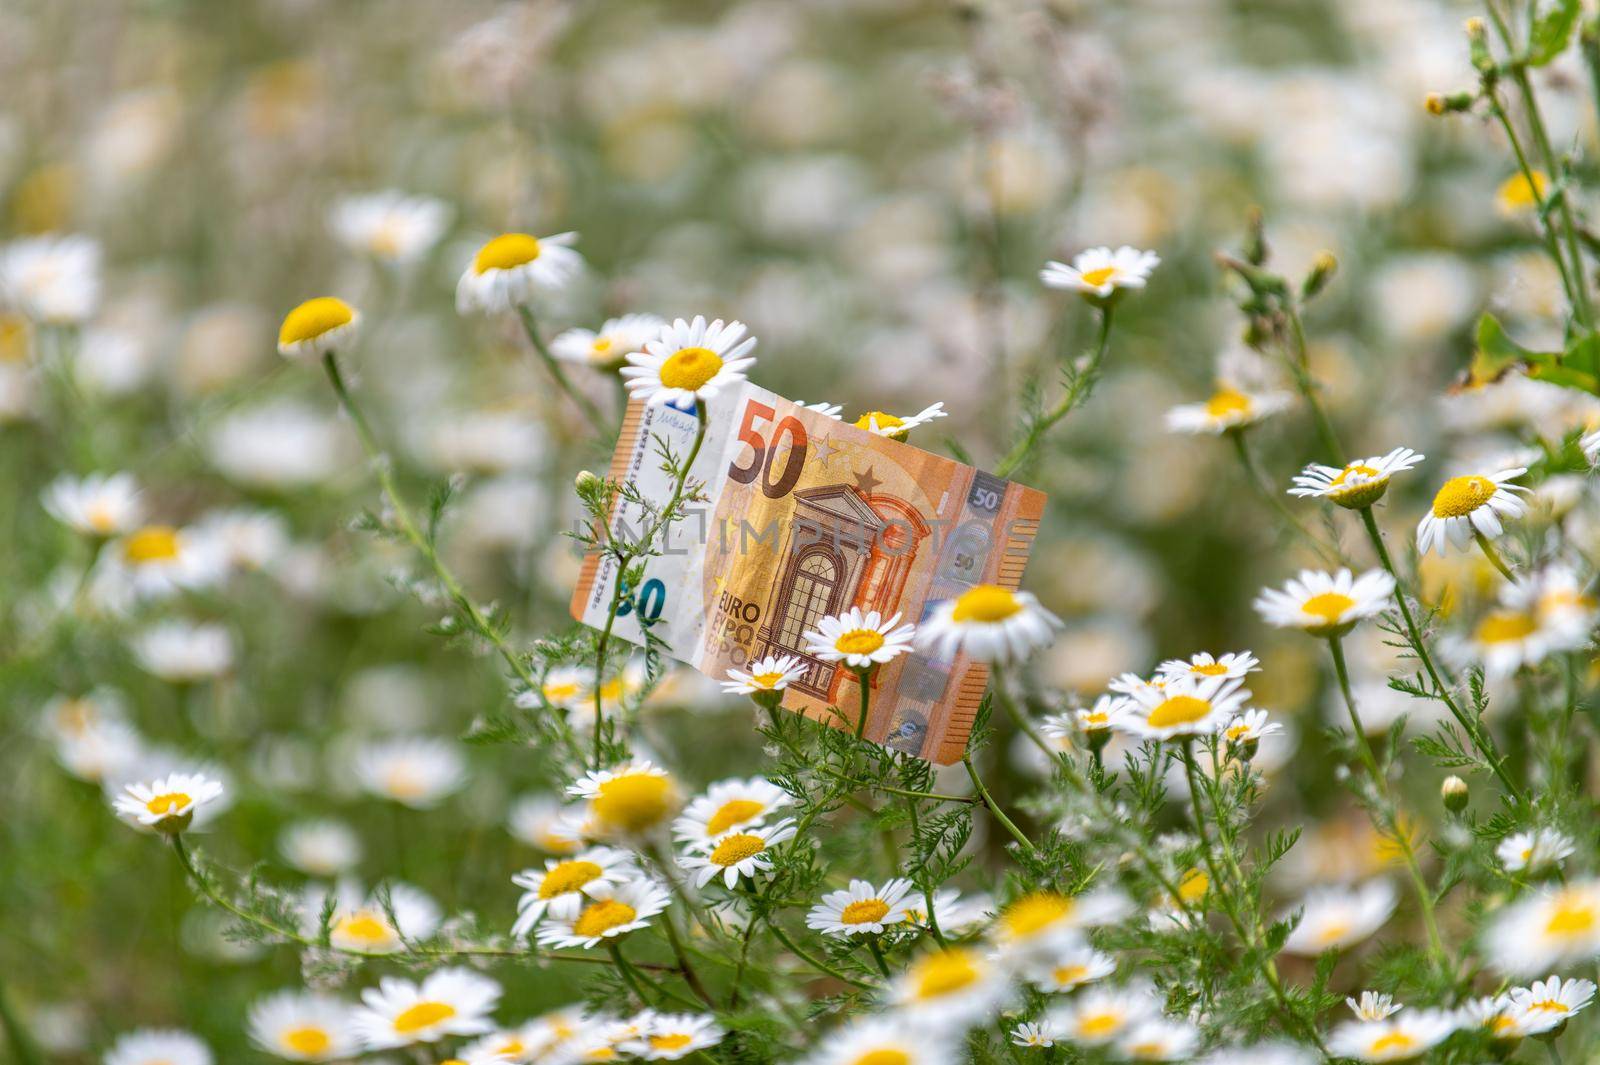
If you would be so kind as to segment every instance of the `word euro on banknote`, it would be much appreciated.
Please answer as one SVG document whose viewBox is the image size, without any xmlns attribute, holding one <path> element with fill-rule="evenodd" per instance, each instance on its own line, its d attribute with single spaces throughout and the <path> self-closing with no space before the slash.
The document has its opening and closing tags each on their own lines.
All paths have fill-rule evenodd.
<svg viewBox="0 0 1600 1065">
<path fill-rule="evenodd" d="M 768 655 L 794 655 L 806 672 L 785 691 L 784 708 L 839 725 L 857 721 L 860 695 L 856 672 L 807 654 L 804 633 L 853 606 L 919 623 L 941 602 L 980 582 L 1017 587 L 1042 515 L 1042 493 L 826 416 L 746 382 L 708 401 L 706 437 L 689 473 L 705 496 L 672 525 L 660 555 L 647 559 L 637 589 L 625 589 L 612 632 L 643 645 L 645 625 L 670 654 L 715 679 Z M 987 668 L 960 655 L 942 656 L 918 648 L 872 673 L 867 738 L 944 765 L 962 756 L 987 680 Z M 670 499 L 674 481 L 660 460 L 663 445 L 681 460 L 691 450 L 698 424 L 695 410 L 630 403 L 610 470 L 612 480 L 630 483 L 658 508 Z M 571 605 L 573 617 L 597 629 L 606 624 L 618 575 L 614 559 L 593 553 L 585 559 Z M 637 541 L 650 521 L 639 504 L 620 502 L 610 517 L 610 535 Z"/>
</svg>

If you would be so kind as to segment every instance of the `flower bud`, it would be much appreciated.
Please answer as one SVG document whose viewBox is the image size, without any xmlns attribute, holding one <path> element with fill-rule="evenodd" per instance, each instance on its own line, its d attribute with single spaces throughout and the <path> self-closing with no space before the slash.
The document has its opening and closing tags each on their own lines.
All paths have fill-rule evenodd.
<svg viewBox="0 0 1600 1065">
<path fill-rule="evenodd" d="M 1452 813 L 1461 813 L 1466 807 L 1469 800 L 1469 788 L 1466 782 L 1458 776 L 1452 775 L 1444 780 L 1440 788 L 1441 799 L 1446 809 Z"/>
<path fill-rule="evenodd" d="M 1464 91 L 1450 94 L 1430 93 L 1425 97 L 1424 105 L 1429 114 L 1440 116 L 1451 113 L 1467 112 L 1471 109 L 1476 99 L 1475 93 Z"/>
<path fill-rule="evenodd" d="M 596 474 L 586 469 L 578 473 L 574 481 L 575 490 L 580 498 L 586 500 L 592 500 L 598 498 L 604 488 L 604 481 Z"/>
<path fill-rule="evenodd" d="M 1333 277 L 1337 270 L 1337 260 L 1331 252 L 1324 251 L 1317 254 L 1311 269 L 1302 284 L 1301 299 L 1307 300 L 1319 294 Z"/>
</svg>

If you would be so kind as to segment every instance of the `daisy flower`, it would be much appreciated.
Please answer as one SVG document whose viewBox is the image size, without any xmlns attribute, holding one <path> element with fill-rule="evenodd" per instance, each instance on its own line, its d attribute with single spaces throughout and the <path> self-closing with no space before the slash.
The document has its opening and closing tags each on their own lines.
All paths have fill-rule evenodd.
<svg viewBox="0 0 1600 1065">
<path fill-rule="evenodd" d="M 840 420 L 843 409 L 841 404 L 833 404 L 823 401 L 808 403 L 797 401 L 797 405 L 835 420 Z"/>
<path fill-rule="evenodd" d="M 224 674 L 232 667 L 234 655 L 233 642 L 228 630 L 218 624 L 198 624 L 175 620 L 156 624 L 137 634 L 130 641 L 135 656 L 142 668 L 156 676 L 173 683 L 190 683 Z"/>
<path fill-rule="evenodd" d="M 880 411 L 870 411 L 863 414 L 853 423 L 855 427 L 882 436 L 904 442 L 913 429 L 947 415 L 941 400 L 915 414 L 902 417 Z"/>
<path fill-rule="evenodd" d="M 728 889 L 733 890 L 741 876 L 755 878 L 757 873 L 771 869 L 771 849 L 797 834 L 793 819 L 785 819 L 771 826 L 734 829 L 717 838 L 708 845 L 678 858 L 678 863 L 692 873 L 696 887 L 702 887 L 720 875 Z"/>
<path fill-rule="evenodd" d="M 972 948 L 953 946 L 919 956 L 896 978 L 889 991 L 889 999 L 913 1022 L 930 1026 L 963 1029 L 992 1016 L 1011 995 L 1010 981 L 1001 967 Z"/>
<path fill-rule="evenodd" d="M 278 838 L 278 850 L 285 860 L 301 872 L 313 877 L 332 878 L 349 871 L 360 861 L 362 850 L 360 837 L 347 823 L 330 819 L 320 819 L 294 822 L 283 829 Z"/>
<path fill-rule="evenodd" d="M 1281 589 L 1264 589 L 1254 602 L 1253 607 L 1269 624 L 1282 628 L 1297 628 L 1316 636 L 1333 637 L 1345 635 L 1359 620 L 1380 614 L 1394 593 L 1395 580 L 1384 570 L 1371 570 L 1356 578 L 1348 569 L 1342 568 L 1333 574 L 1305 569 Z"/>
<path fill-rule="evenodd" d="M 1538 873 L 1558 865 L 1575 850 L 1574 843 L 1568 836 L 1554 829 L 1541 828 L 1511 835 L 1500 842 L 1496 848 L 1495 854 L 1507 871 Z"/>
<path fill-rule="evenodd" d="M 582 847 L 579 819 L 573 809 L 546 795 L 528 795 L 515 800 L 507 814 L 507 827 L 513 837 L 551 855 L 570 855 Z"/>
<path fill-rule="evenodd" d="M 1122 720 L 1134 711 L 1129 699 L 1115 695 L 1101 694 L 1091 707 L 1079 707 L 1074 710 L 1070 719 L 1072 730 L 1082 733 L 1090 740 L 1091 745 L 1109 740 L 1110 732 L 1119 728 Z M 1047 718 L 1041 728 L 1048 736 L 1051 731 L 1051 719 Z M 1056 726 L 1064 738 L 1070 734 L 1067 729 Z"/>
<path fill-rule="evenodd" d="M 746 379 L 745 371 L 757 361 L 748 354 L 756 348 L 756 338 L 746 336 L 747 328 L 742 322 L 715 320 L 708 324 L 703 316 L 696 316 L 691 323 L 681 318 L 662 328 L 657 337 L 645 343 L 644 350 L 627 356 L 628 365 L 620 371 L 633 398 L 644 399 L 650 406 L 708 398 Z"/>
<path fill-rule="evenodd" d="M 618 1050 L 646 1060 L 676 1060 L 695 1052 L 719 1044 L 726 1033 L 717 1023 L 714 1016 L 703 1014 L 664 1014 L 649 1012 L 639 1025 L 639 1033 L 634 1037 L 619 1044 Z"/>
<path fill-rule="evenodd" d="M 1027 893 L 1008 903 L 999 913 L 990 933 L 1000 948 L 1033 957 L 1055 957 L 1064 947 L 1077 944 L 1083 929 L 1115 922 L 1128 915 L 1132 909 L 1126 898 L 1111 890 L 1094 890 L 1075 896 L 1044 890 Z"/>
<path fill-rule="evenodd" d="M 808 913 L 805 924 L 810 928 L 828 935 L 845 936 L 881 933 L 906 920 L 909 910 L 907 898 L 912 886 L 909 880 L 897 877 L 885 883 L 880 890 L 866 880 L 853 879 L 847 888 L 826 893 Z"/>
<path fill-rule="evenodd" d="M 1543 203 L 1547 193 L 1548 179 L 1543 171 L 1535 169 L 1525 174 L 1519 171 L 1506 178 L 1496 190 L 1495 199 L 1497 209 L 1503 217 L 1514 218 L 1534 213 Z"/>
<path fill-rule="evenodd" d="M 1498 970 L 1513 975 L 1527 975 L 1559 965 L 1583 963 L 1600 954 L 1600 879 L 1583 879 L 1529 893 L 1497 912 L 1482 939 L 1489 962 Z"/>
<path fill-rule="evenodd" d="M 1224 677 L 1231 679 L 1241 679 L 1251 672 L 1259 670 L 1259 660 L 1249 651 L 1223 654 L 1219 657 L 1205 652 L 1197 653 L 1188 660 L 1174 659 L 1163 662 L 1157 669 L 1157 675 L 1167 679 L 1176 679 L 1187 676 L 1195 678 Z"/>
<path fill-rule="evenodd" d="M 529 1030 L 535 1027 L 531 1024 L 522 1027 L 492 1031 L 458 1049 L 453 1059 L 467 1065 L 522 1065 L 535 1059 L 541 1051 L 539 1045 L 528 1038 Z"/>
<path fill-rule="evenodd" d="M 1281 732 L 1284 727 L 1279 723 L 1269 722 L 1266 710 L 1253 709 L 1244 711 L 1231 719 L 1220 733 L 1229 744 L 1251 744 L 1256 743 L 1265 736 Z"/>
<path fill-rule="evenodd" d="M 1431 1010 L 1414 1012 L 1381 1020 L 1361 1020 L 1345 1022 L 1334 1029 L 1328 1040 L 1329 1051 L 1335 1056 L 1354 1059 L 1361 1062 L 1379 1063 L 1407 1060 L 1418 1056 L 1441 1042 L 1459 1027 L 1456 1016 L 1446 1011 Z"/>
<path fill-rule="evenodd" d="M 377 797 L 392 800 L 414 809 L 429 809 L 460 788 L 466 781 L 466 763 L 458 747 L 450 741 L 426 736 L 405 736 L 369 742 L 356 752 L 353 762 L 354 775 L 361 787 Z"/>
<path fill-rule="evenodd" d="M 1087 1047 L 1104 1046 L 1115 1042 L 1139 1025 L 1158 1018 L 1156 1003 L 1144 984 L 1118 987 L 1098 987 L 1088 989 L 1065 1006 L 1051 1012 L 1049 1016 L 1052 1025 L 1062 1038 L 1078 1045 Z"/>
<path fill-rule="evenodd" d="M 1530 988 L 1514 988 L 1507 993 L 1512 1006 L 1520 1012 L 1529 1031 L 1536 1033 L 1556 1028 L 1587 1007 L 1594 999 L 1596 984 L 1586 979 L 1563 979 L 1558 976 L 1551 976 L 1547 980 L 1534 982 Z"/>
<path fill-rule="evenodd" d="M 53 325 L 81 324 L 93 316 L 100 302 L 101 289 L 102 251 L 98 242 L 82 235 L 58 236 L 47 235 L 13 242 L 0 248 L 0 300 L 36 322 Z"/>
<path fill-rule="evenodd" d="M 1398 1012 L 1405 1007 L 1394 1003 L 1392 995 L 1363 990 L 1359 1000 L 1347 997 L 1345 1003 L 1359 1021 L 1379 1021 L 1384 1020 Z"/>
<path fill-rule="evenodd" d="M 802 1060 L 802 1065 L 954 1065 L 957 1057 L 950 1047 L 951 1039 L 944 1031 L 924 1025 L 916 1025 L 901 1017 L 868 1015 L 852 1021 L 829 1034 L 815 1051 Z"/>
<path fill-rule="evenodd" d="M 395 953 L 411 942 L 426 939 L 438 929 L 442 914 L 436 902 L 420 889 L 404 883 L 387 884 L 366 895 L 354 881 L 342 881 L 330 892 L 314 886 L 307 889 L 301 902 L 302 926 L 307 935 L 319 935 L 323 928 L 323 915 L 327 914 L 327 930 L 331 945 L 338 949 L 375 954 Z"/>
<path fill-rule="evenodd" d="M 938 602 L 917 633 L 917 644 L 944 658 L 952 658 L 959 652 L 976 661 L 1004 663 L 1019 661 L 1051 643 L 1062 624 L 1058 618 L 1040 605 L 1032 594 L 988 584 L 978 584 L 954 598 Z"/>
<path fill-rule="evenodd" d="M 396 190 L 385 190 L 375 193 L 342 197 L 329 211 L 329 227 L 336 239 L 353 252 L 392 264 L 409 264 L 421 258 L 436 245 L 452 221 L 453 211 L 445 201 L 430 197 L 408 195 Z"/>
<path fill-rule="evenodd" d="M 570 329 L 556 336 L 550 345 L 551 353 L 559 359 L 603 370 L 615 370 L 626 364 L 629 356 L 642 352 L 648 342 L 659 337 L 667 323 L 661 317 L 651 314 L 634 313 L 607 320 L 598 330 Z"/>
<path fill-rule="evenodd" d="M 1457 1011 L 1457 1027 L 1464 1030 L 1480 1029 L 1493 1041 L 1503 1047 L 1534 1033 L 1538 1018 L 1530 1018 L 1520 1009 L 1513 1005 L 1509 995 L 1502 995 L 1481 998 L 1465 1002 Z"/>
<path fill-rule="evenodd" d="M 780 692 L 788 687 L 790 683 L 805 676 L 808 668 L 798 657 L 791 655 L 771 655 L 748 664 L 748 670 L 728 669 L 727 680 L 721 681 L 725 694 L 737 694 L 754 695 L 760 693 Z"/>
<path fill-rule="evenodd" d="M 526 709 L 538 709 L 546 706 L 560 710 L 572 710 L 580 707 L 589 699 L 593 673 L 575 665 L 553 667 L 548 669 L 541 680 L 538 692 L 524 692 L 515 699 L 516 706 Z"/>
<path fill-rule="evenodd" d="M 129 533 L 138 527 L 143 512 L 138 484 L 129 473 L 92 474 L 79 479 L 66 474 L 57 478 L 42 492 L 42 505 L 58 521 L 81 534 L 102 538 Z"/>
<path fill-rule="evenodd" d="M 1481 665 L 1487 678 L 1496 679 L 1511 676 L 1524 666 L 1533 666 L 1554 651 L 1563 650 L 1563 633 L 1544 626 L 1537 610 L 1510 605 L 1506 597 L 1502 596 L 1502 606 L 1485 614 L 1466 632 L 1448 634 L 1440 639 L 1441 649 L 1458 666 Z"/>
<path fill-rule="evenodd" d="M 571 247 L 578 237 L 574 231 L 541 238 L 524 233 L 501 234 L 482 245 L 458 281 L 456 299 L 458 314 L 472 312 L 501 313 L 530 302 L 540 291 L 562 289 L 581 273 L 584 263 L 581 255 Z"/>
<path fill-rule="evenodd" d="M 399 977 L 383 977 L 378 987 L 362 991 L 363 1006 L 356 1011 L 353 1023 L 367 1050 L 380 1050 L 438 1041 L 449 1036 L 476 1036 L 494 1028 L 490 1017 L 503 992 L 498 982 L 466 968 L 444 968 L 431 973 L 419 983 Z"/>
<path fill-rule="evenodd" d="M 1104 246 L 1087 249 L 1077 254 L 1070 265 L 1057 261 L 1048 261 L 1040 273 L 1040 280 L 1046 287 L 1080 292 L 1087 298 L 1103 300 L 1122 290 L 1144 288 L 1149 274 L 1160 264 L 1160 257 L 1152 251 L 1143 251 L 1125 245 L 1114 250 Z"/>
<path fill-rule="evenodd" d="M 1251 392 L 1224 384 L 1219 386 L 1209 399 L 1202 403 L 1180 405 L 1167 410 L 1165 424 L 1169 432 L 1219 435 L 1224 432 L 1250 426 L 1284 410 L 1291 404 L 1290 394 L 1283 392 Z"/>
<path fill-rule="evenodd" d="M 1514 467 L 1485 475 L 1474 474 L 1451 478 L 1437 492 L 1429 510 L 1420 521 L 1417 530 L 1419 552 L 1424 555 L 1435 549 L 1440 556 L 1446 555 L 1447 545 L 1463 550 L 1478 535 L 1491 540 L 1503 532 L 1502 519 L 1516 518 L 1525 513 L 1526 505 L 1513 492 L 1528 492 L 1524 487 L 1506 483 L 1527 472 L 1525 467 Z"/>
<path fill-rule="evenodd" d="M 1033 959 L 1025 971 L 1026 978 L 1042 990 L 1049 992 L 1068 992 L 1111 975 L 1115 972 L 1115 962 L 1111 957 L 1082 943 L 1068 943 L 1057 952 Z"/>
<path fill-rule="evenodd" d="M 648 919 L 664 911 L 671 900 L 667 890 L 650 879 L 639 877 L 617 883 L 598 883 L 586 887 L 583 907 L 559 913 L 551 910 L 539 926 L 537 938 L 541 945 L 559 947 L 590 947 L 648 925 Z"/>
<path fill-rule="evenodd" d="M 1124 697 L 1128 710 L 1115 721 L 1115 728 L 1142 739 L 1161 740 L 1217 733 L 1240 710 L 1251 694 L 1239 681 L 1220 677 L 1200 680 L 1184 677 L 1167 683 L 1161 688 L 1145 687 Z"/>
<path fill-rule="evenodd" d="M 1131 1061 L 1164 1062 L 1189 1059 L 1199 1043 L 1200 1033 L 1195 1026 L 1186 1022 L 1162 1018 L 1157 1018 L 1139 1022 L 1119 1040 L 1116 1048 L 1119 1055 Z"/>
<path fill-rule="evenodd" d="M 124 793 L 113 800 L 114 811 L 126 822 L 137 827 L 169 834 L 180 833 L 189 827 L 197 810 L 222 798 L 224 789 L 221 783 L 198 773 L 174 772 L 147 782 L 125 784 Z"/>
<path fill-rule="evenodd" d="M 511 931 L 514 937 L 523 937 L 549 912 L 569 914 L 581 908 L 590 889 L 602 884 L 616 884 L 637 875 L 632 855 L 627 852 L 604 847 L 595 847 L 568 857 L 547 860 L 544 870 L 528 869 L 513 876 L 511 882 L 525 891 L 517 905 L 518 914 Z"/>
<path fill-rule="evenodd" d="M 841 662 L 852 669 L 867 670 L 878 664 L 887 662 L 902 653 L 911 650 L 915 628 L 912 624 L 898 625 L 902 614 L 897 613 L 884 620 L 876 609 L 863 614 L 859 607 L 852 607 L 843 614 L 824 616 L 818 623 L 817 630 L 803 632 L 807 652 L 825 662 Z"/>
<path fill-rule="evenodd" d="M 1539 616 L 1540 624 L 1563 649 L 1580 649 L 1589 643 L 1600 620 L 1600 600 L 1588 592 L 1571 567 L 1561 564 L 1551 564 L 1534 576 L 1503 588 L 1501 595 L 1504 603 L 1533 609 Z"/>
<path fill-rule="evenodd" d="M 1053 1023 L 1046 1019 L 1042 1021 L 1021 1023 L 1012 1028 L 1009 1034 L 1011 1042 L 1016 1046 L 1034 1048 L 1052 1048 L 1060 1035 Z"/>
<path fill-rule="evenodd" d="M 166 525 L 147 525 L 126 533 L 110 546 L 104 562 L 112 579 L 124 582 L 139 596 L 149 598 L 165 598 L 182 589 L 199 589 L 215 583 L 224 575 L 223 559 L 206 538 L 193 531 Z"/>
<path fill-rule="evenodd" d="M 760 776 L 746 779 L 732 778 L 711 784 L 704 794 L 694 799 L 672 825 L 675 838 L 703 846 L 732 830 L 760 824 L 773 811 L 789 806 L 793 801 L 788 792 Z"/>
<path fill-rule="evenodd" d="M 1346 509 L 1361 509 L 1369 507 L 1382 498 L 1393 474 L 1412 469 L 1426 458 L 1412 449 L 1399 447 L 1384 455 L 1354 461 L 1340 468 L 1311 463 L 1292 479 L 1295 486 L 1288 489 L 1288 494 L 1300 497 L 1325 498 Z"/>
<path fill-rule="evenodd" d="M 646 833 L 661 825 L 677 811 L 681 801 L 677 785 L 667 772 L 648 761 L 632 761 L 608 770 L 590 772 L 568 789 L 568 794 L 587 800 L 588 814 L 602 832 L 633 837 Z"/>
<path fill-rule="evenodd" d="M 274 1056 L 293 1061 L 319 1062 L 354 1057 L 359 1051 L 360 1044 L 352 1025 L 352 1007 L 333 996 L 309 992 L 282 991 L 257 1000 L 249 1009 L 247 1025 L 251 1040 L 262 1050 Z"/>
<path fill-rule="evenodd" d="M 1286 940 L 1283 950 L 1288 953 L 1310 957 L 1319 955 L 1326 951 L 1347 949 L 1372 935 L 1388 920 L 1396 905 L 1395 889 L 1385 880 L 1378 879 L 1353 888 L 1327 887 L 1315 889 L 1305 896 L 1299 907 L 1300 917 L 1298 924 Z"/>
<path fill-rule="evenodd" d="M 186 1031 L 174 1029 L 141 1029 L 119 1037 L 104 1057 L 102 1065 L 213 1065 L 214 1057 L 208 1046 L 196 1036 Z"/>
<path fill-rule="evenodd" d="M 316 359 L 344 344 L 352 338 L 360 323 L 361 316 L 358 310 L 342 299 L 324 296 L 306 300 L 288 312 L 281 324 L 278 337 L 278 351 L 285 357 L 302 360 Z"/>
</svg>

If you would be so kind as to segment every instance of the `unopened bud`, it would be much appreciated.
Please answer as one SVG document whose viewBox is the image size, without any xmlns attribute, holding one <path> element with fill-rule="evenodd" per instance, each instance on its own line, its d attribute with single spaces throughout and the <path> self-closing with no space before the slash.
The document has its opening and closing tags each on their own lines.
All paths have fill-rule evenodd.
<svg viewBox="0 0 1600 1065">
<path fill-rule="evenodd" d="M 1331 252 L 1323 251 L 1316 256 L 1311 269 L 1302 284 L 1301 299 L 1311 299 L 1322 291 L 1337 271 L 1337 261 Z"/>
<path fill-rule="evenodd" d="M 578 473 L 575 479 L 574 484 L 576 490 L 580 496 L 586 496 L 595 493 L 603 483 L 602 479 L 591 471 L 583 470 Z"/>
<path fill-rule="evenodd" d="M 1259 266 L 1265 263 L 1269 254 L 1264 231 L 1264 214 L 1260 206 L 1253 206 L 1247 211 L 1246 222 L 1247 232 L 1244 253 L 1247 260 L 1253 265 Z"/>
<path fill-rule="evenodd" d="M 1449 94 L 1429 93 L 1425 99 L 1425 106 L 1428 113 L 1437 116 L 1453 113 L 1461 113 L 1470 111 L 1476 99 L 1475 93 L 1463 91 Z"/>
<path fill-rule="evenodd" d="M 1490 75 L 1495 72 L 1494 62 L 1489 50 L 1488 38 L 1486 26 L 1482 18 L 1475 17 L 1467 20 L 1464 27 L 1469 43 L 1469 54 L 1473 66 L 1483 74 Z"/>
<path fill-rule="evenodd" d="M 1440 791 L 1442 801 L 1447 810 L 1453 813 L 1461 813 L 1466 807 L 1469 800 L 1469 788 L 1466 782 L 1458 776 L 1452 775 L 1443 780 Z"/>
</svg>

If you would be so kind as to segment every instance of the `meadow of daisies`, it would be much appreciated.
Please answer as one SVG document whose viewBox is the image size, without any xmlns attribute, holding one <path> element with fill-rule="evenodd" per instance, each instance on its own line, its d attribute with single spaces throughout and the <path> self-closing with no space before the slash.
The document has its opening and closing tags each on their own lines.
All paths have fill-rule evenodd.
<svg viewBox="0 0 1600 1065">
<path fill-rule="evenodd" d="M 1600 1053 L 1600 669 L 1594 654 L 1600 550 L 1600 13 L 1578 0 L 1195 0 L 1151 7 L 1056 0 L 320 2 L 93 4 L 23 0 L 0 9 L 0 620 L 0 1058 L 21 1064 L 198 1065 L 258 1061 L 518 1065 L 633 1059 L 867 1065 L 1060 1062 L 1593 1061 Z M 805 651 L 711 677 L 572 621 L 566 607 L 587 550 L 625 571 L 613 618 L 703 490 L 682 454 L 661 455 L 671 495 L 645 501 L 605 475 L 627 403 L 710 408 L 746 379 L 866 429 L 1041 488 L 1051 500 L 1020 591 L 979 583 L 918 619 L 848 611 L 812 619 Z M 776 706 L 814 660 L 870 677 L 918 647 L 990 662 L 989 686 L 965 757 L 934 767 Z M 625 501 L 649 516 L 637 542 L 606 535 L 605 516 Z"/>
</svg>

